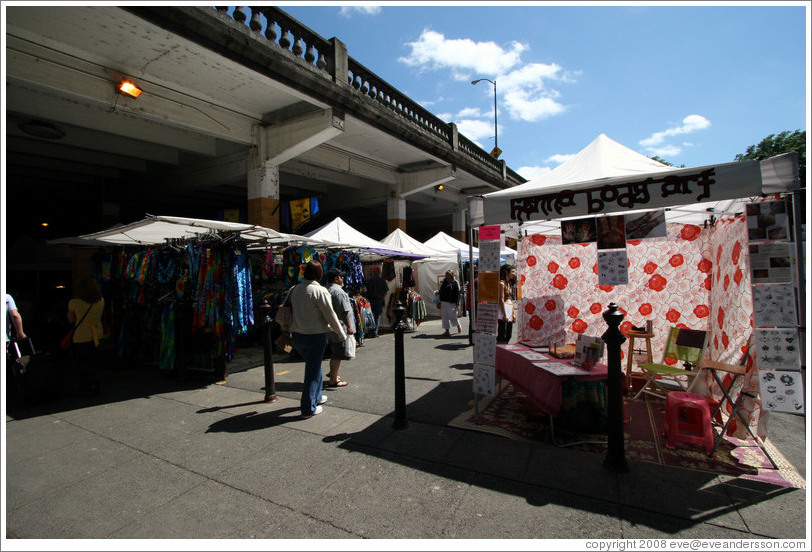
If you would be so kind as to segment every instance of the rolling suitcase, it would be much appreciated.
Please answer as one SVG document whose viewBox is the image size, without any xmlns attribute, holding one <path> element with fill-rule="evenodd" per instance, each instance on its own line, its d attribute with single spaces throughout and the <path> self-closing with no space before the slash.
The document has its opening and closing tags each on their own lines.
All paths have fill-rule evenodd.
<svg viewBox="0 0 812 552">
<path fill-rule="evenodd" d="M 18 341 L 12 341 L 9 345 L 9 357 L 7 361 L 11 373 L 7 374 L 8 390 L 12 396 L 8 397 L 9 401 L 25 404 L 33 404 L 55 400 L 61 396 L 64 385 L 64 368 L 56 356 L 46 352 L 36 352 L 30 337 L 28 340 L 29 354 L 23 354 Z"/>
</svg>

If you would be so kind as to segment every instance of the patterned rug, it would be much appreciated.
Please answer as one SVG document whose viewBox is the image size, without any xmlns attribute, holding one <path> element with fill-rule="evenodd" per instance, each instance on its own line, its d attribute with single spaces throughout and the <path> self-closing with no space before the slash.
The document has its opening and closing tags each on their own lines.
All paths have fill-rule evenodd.
<svg viewBox="0 0 812 552">
<path fill-rule="evenodd" d="M 774 469 L 766 455 L 753 440 L 744 441 L 726 436 L 720 443 L 713 458 L 708 458 L 703 445 L 678 443 L 674 450 L 667 449 L 664 435 L 665 401 L 644 395 L 640 400 L 624 397 L 625 418 L 624 429 L 626 458 L 631 460 L 722 474 L 769 483 L 779 486 L 806 489 L 805 481 L 795 469 L 767 439 L 764 446 L 778 467 Z M 493 397 L 483 397 L 479 404 L 478 424 L 476 408 L 464 413 L 450 422 L 449 426 L 494 434 L 513 439 L 535 442 L 551 442 L 549 418 L 535 409 L 525 395 L 504 381 L 501 390 Z M 570 448 L 606 455 L 607 446 L 593 441 L 606 441 L 606 433 L 590 434 L 574 431 L 556 423 L 554 427 L 555 441 L 560 445 L 578 441 L 589 441 L 589 443 L 571 445 Z"/>
</svg>

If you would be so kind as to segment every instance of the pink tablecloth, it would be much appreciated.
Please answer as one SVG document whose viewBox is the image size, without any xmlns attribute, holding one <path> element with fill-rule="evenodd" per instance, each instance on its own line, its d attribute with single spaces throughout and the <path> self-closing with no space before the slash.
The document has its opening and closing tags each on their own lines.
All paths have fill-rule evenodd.
<svg viewBox="0 0 812 552">
<path fill-rule="evenodd" d="M 506 379 L 528 396 L 532 403 L 543 412 L 556 417 L 561 409 L 562 401 L 562 381 L 570 377 L 580 381 L 595 381 L 608 379 L 608 367 L 604 364 L 597 364 L 590 370 L 583 375 L 573 376 L 560 376 L 552 374 L 533 362 L 540 364 L 545 361 L 533 360 L 523 357 L 522 353 L 536 352 L 532 349 L 520 344 L 511 345 L 497 345 L 496 349 L 495 366 L 496 375 Z M 563 360 L 547 357 L 549 361 L 567 363 Z"/>
</svg>

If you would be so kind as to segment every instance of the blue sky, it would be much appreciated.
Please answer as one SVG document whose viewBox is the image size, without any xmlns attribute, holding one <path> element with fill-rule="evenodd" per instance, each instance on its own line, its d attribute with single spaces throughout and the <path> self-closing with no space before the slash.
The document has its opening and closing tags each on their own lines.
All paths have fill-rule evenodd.
<svg viewBox="0 0 812 552">
<path fill-rule="evenodd" d="M 766 136 L 788 130 L 806 130 L 808 118 L 809 77 L 807 69 L 809 2 L 795 2 L 754 4 L 685 2 L 673 5 L 640 2 L 625 6 L 606 3 L 554 5 L 531 2 L 422 3 L 418 2 L 336 3 L 280 3 L 276 4 L 326 39 L 336 37 L 348 46 L 349 55 L 446 122 L 455 122 L 463 134 L 490 152 L 494 145 L 493 86 L 489 82 L 470 83 L 479 77 L 497 81 L 498 145 L 508 166 L 529 180 L 551 169 L 582 149 L 601 133 L 641 153 L 690 167 L 729 162 Z"/>
</svg>

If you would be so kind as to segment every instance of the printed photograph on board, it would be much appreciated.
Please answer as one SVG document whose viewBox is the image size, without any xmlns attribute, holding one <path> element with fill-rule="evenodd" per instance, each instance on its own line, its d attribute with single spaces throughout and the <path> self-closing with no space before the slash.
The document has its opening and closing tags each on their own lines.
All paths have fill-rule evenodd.
<svg viewBox="0 0 812 552">
<path fill-rule="evenodd" d="M 561 221 L 562 244 L 566 245 L 569 244 L 588 243 L 597 241 L 597 235 L 595 219 L 593 216 L 588 218 L 574 219 Z"/>
<path fill-rule="evenodd" d="M 657 210 L 643 213 L 629 214 L 625 216 L 626 240 L 653 238 L 663 238 L 667 237 L 667 230 L 664 210 Z"/>
<path fill-rule="evenodd" d="M 789 233 L 788 218 L 785 201 L 782 200 L 778 201 L 771 201 L 756 203 L 751 203 L 746 205 L 746 211 L 748 231 L 748 236 L 750 241 L 785 241 L 789 239 Z"/>
<path fill-rule="evenodd" d="M 625 221 L 624 216 L 606 216 L 597 218 L 597 241 L 598 249 L 618 249 L 626 247 L 626 240 Z"/>
</svg>

